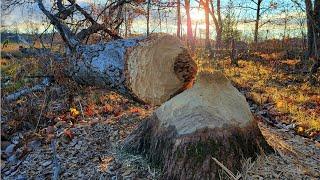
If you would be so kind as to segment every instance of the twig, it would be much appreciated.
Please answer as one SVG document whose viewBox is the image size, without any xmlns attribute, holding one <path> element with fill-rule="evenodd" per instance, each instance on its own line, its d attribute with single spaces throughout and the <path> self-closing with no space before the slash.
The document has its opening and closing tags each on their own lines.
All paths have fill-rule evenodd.
<svg viewBox="0 0 320 180">
<path fill-rule="evenodd" d="M 60 163 L 59 165 L 56 149 L 56 140 L 54 137 L 51 141 L 51 146 L 53 154 L 53 172 L 52 179 L 54 180 L 58 180 L 58 179 L 60 172 Z"/>
<path fill-rule="evenodd" d="M 20 61 L 20 60 L 16 58 L 10 53 L 4 53 L 4 55 L 8 57 L 12 60 L 16 61 Z"/>
<path fill-rule="evenodd" d="M 31 93 L 34 92 L 44 91 L 46 87 L 50 85 L 50 81 L 52 81 L 48 78 L 44 78 L 44 79 L 41 83 L 36 85 L 31 88 L 26 88 L 19 90 L 16 92 L 5 97 L 4 98 L 5 101 L 7 102 L 11 102 L 16 100 L 20 98 L 20 97 Z"/>
<path fill-rule="evenodd" d="M 235 180 L 239 180 L 241 177 L 241 175 L 237 176 L 237 177 L 226 167 L 220 162 L 216 159 L 217 158 L 212 157 L 213 160 L 226 172 L 231 179 Z"/>
<path fill-rule="evenodd" d="M 82 115 L 84 121 L 85 119 L 83 110 L 80 100 L 78 100 L 80 108 Z"/>
<path fill-rule="evenodd" d="M 267 118 L 262 116 L 263 115 L 257 114 L 256 115 L 256 116 L 262 119 L 262 120 L 270 125 L 274 126 L 280 129 L 283 129 L 283 125 L 282 127 L 279 123 L 277 124 L 273 122 Z"/>
<path fill-rule="evenodd" d="M 54 76 L 50 75 L 28 75 L 23 77 L 28 78 L 49 78 L 54 79 Z"/>
<path fill-rule="evenodd" d="M 38 118 L 38 119 L 34 132 L 36 132 L 38 128 L 38 126 L 42 116 L 45 104 L 47 99 L 47 95 L 45 91 L 45 96 L 44 101 L 41 108 L 40 114 Z"/>
</svg>

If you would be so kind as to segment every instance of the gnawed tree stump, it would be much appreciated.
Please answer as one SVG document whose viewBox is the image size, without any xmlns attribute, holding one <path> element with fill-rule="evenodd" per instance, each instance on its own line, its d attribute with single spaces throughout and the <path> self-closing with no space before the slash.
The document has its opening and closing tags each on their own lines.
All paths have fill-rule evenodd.
<svg viewBox="0 0 320 180">
<path fill-rule="evenodd" d="M 183 91 L 193 82 L 197 69 L 196 65 L 185 47 L 178 38 L 170 35 L 162 34 L 155 34 L 148 37 L 141 37 L 129 39 L 122 39 L 100 44 L 78 46 L 76 50 L 76 54 L 70 67 L 70 74 L 75 80 L 83 84 L 104 87 L 110 87 L 125 95 L 129 95 L 143 102 L 155 105 L 159 105 L 178 93 Z"/>
<path fill-rule="evenodd" d="M 250 111 L 248 104 L 243 96 L 237 89 L 232 86 L 230 82 L 224 75 L 219 72 L 213 73 L 200 73 L 195 85 L 169 100 L 157 109 L 152 116 L 146 119 L 124 142 L 124 149 L 130 152 L 143 154 L 150 160 L 152 164 L 163 169 L 163 179 L 218 179 L 218 170 L 221 168 L 216 164 L 212 158 L 216 158 L 229 169 L 235 172 L 241 168 L 241 160 L 251 157 L 254 157 L 262 151 L 269 152 L 272 150 L 263 137 Z"/>
</svg>

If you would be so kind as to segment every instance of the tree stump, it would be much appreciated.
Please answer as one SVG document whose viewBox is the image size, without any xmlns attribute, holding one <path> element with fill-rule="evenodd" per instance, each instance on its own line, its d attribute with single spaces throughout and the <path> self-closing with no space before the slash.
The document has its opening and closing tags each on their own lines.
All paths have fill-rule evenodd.
<svg viewBox="0 0 320 180">
<path fill-rule="evenodd" d="M 123 94 L 132 96 L 140 101 L 154 105 L 159 105 L 178 93 L 183 91 L 193 82 L 197 69 L 195 62 L 192 59 L 186 48 L 178 38 L 167 34 L 154 34 L 150 36 L 116 40 L 106 43 L 90 45 L 84 45 L 77 47 L 77 52 L 75 56 L 72 60 L 69 72 L 76 81 L 86 85 L 93 85 L 101 87 L 107 87 L 115 90 Z"/>
<path fill-rule="evenodd" d="M 123 148 L 129 152 L 142 154 L 146 156 L 154 166 L 161 168 L 163 171 L 162 179 L 219 179 L 218 170 L 221 169 L 215 162 L 213 158 L 217 159 L 229 169 L 234 172 L 241 170 L 241 160 L 251 157 L 254 157 L 262 151 L 266 153 L 273 151 L 267 143 L 261 133 L 250 111 L 249 106 L 244 97 L 221 72 L 210 73 L 206 72 L 201 72 L 197 78 L 196 82 L 192 88 L 186 90 L 163 104 L 149 117 L 130 135 L 126 138 Z"/>
</svg>

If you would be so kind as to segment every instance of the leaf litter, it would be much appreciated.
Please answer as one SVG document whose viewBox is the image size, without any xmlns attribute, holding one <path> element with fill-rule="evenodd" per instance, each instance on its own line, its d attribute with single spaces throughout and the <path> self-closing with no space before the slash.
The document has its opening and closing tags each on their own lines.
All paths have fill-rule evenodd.
<svg viewBox="0 0 320 180">
<path fill-rule="evenodd" d="M 125 98 L 114 92 L 98 89 L 85 89 L 83 94 L 76 95 L 69 100 L 58 98 L 50 102 L 42 120 L 49 120 L 45 123 L 42 123 L 38 131 L 17 131 L 11 134 L 7 141 L 8 154 L 1 153 L 2 160 L 1 167 L 2 179 L 48 179 L 52 177 L 56 169 L 53 156 L 56 157 L 59 167 L 59 178 L 64 179 L 158 179 L 161 174 L 161 170 L 152 168 L 143 157 L 126 153 L 121 150 L 121 143 L 125 138 L 144 118 L 152 113 L 155 107 L 140 104 Z M 318 165 L 320 161 L 319 142 L 298 135 L 291 129 L 286 129 L 281 126 L 271 126 L 262 120 L 260 127 L 267 140 L 276 150 L 275 154 L 259 156 L 256 161 L 244 160 L 242 172 L 239 172 L 244 179 L 300 179 L 304 178 L 315 179 L 319 177 L 320 171 Z M 257 105 L 250 103 L 253 113 L 258 113 Z M 54 155 L 51 145 L 53 139 L 55 143 L 56 153 Z"/>
</svg>

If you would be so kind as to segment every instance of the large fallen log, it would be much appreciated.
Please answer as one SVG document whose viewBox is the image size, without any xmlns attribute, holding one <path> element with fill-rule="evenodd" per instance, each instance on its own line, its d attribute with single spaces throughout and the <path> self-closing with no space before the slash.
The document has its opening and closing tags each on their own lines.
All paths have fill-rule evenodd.
<svg viewBox="0 0 320 180">
<path fill-rule="evenodd" d="M 250 111 L 249 106 L 244 97 L 237 89 L 233 87 L 228 79 L 221 72 L 209 73 L 203 73 L 202 71 L 199 75 L 193 87 L 188 89 L 166 102 L 157 109 L 152 116 L 147 118 L 132 134 L 128 136 L 124 143 L 124 149 L 130 152 L 143 154 L 150 160 L 152 164 L 163 169 L 163 179 L 219 179 L 219 175 L 218 171 L 221 167 L 213 160 L 216 159 L 229 169 L 235 173 L 241 169 L 241 160 L 251 157 L 254 157 L 262 151 L 266 153 L 273 151 L 263 137 Z"/>
<path fill-rule="evenodd" d="M 70 74 L 75 80 L 84 84 L 105 87 L 110 87 L 125 95 L 129 95 L 143 102 L 155 105 L 159 105 L 178 93 L 183 91 L 193 82 L 197 69 L 196 65 L 185 47 L 178 38 L 170 35 L 162 34 L 155 34 L 148 37 L 141 37 L 129 39 L 122 39 L 100 44 L 90 45 L 84 45 L 77 47 L 76 54 L 72 61 L 70 68 Z"/>
</svg>

